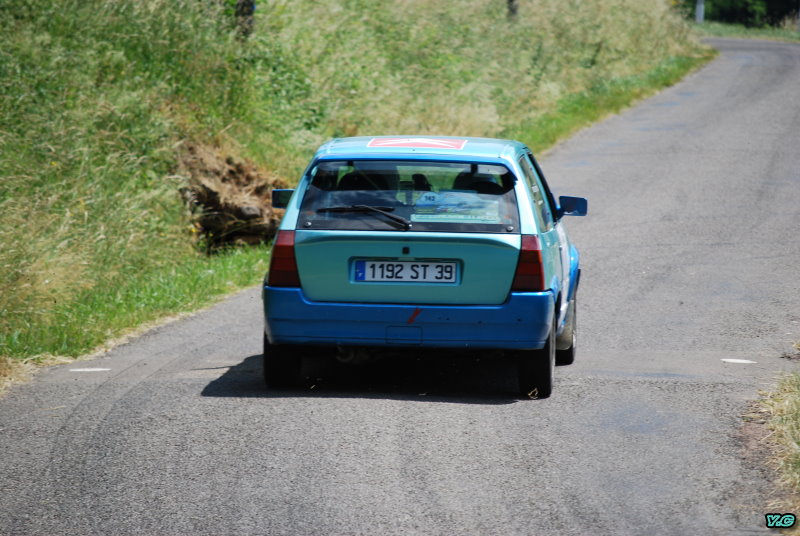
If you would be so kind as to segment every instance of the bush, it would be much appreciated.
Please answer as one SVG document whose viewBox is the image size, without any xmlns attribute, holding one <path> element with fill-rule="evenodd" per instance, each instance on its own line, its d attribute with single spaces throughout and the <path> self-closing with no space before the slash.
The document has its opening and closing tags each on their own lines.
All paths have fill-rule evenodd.
<svg viewBox="0 0 800 536">
<path fill-rule="evenodd" d="M 705 0 L 705 16 L 706 20 L 736 24 L 740 24 L 751 27 L 762 27 L 767 25 L 778 26 L 787 18 L 796 16 L 799 7 L 795 0 Z M 683 4 L 688 12 L 694 16 L 694 8 L 696 0 L 683 0 Z"/>
</svg>

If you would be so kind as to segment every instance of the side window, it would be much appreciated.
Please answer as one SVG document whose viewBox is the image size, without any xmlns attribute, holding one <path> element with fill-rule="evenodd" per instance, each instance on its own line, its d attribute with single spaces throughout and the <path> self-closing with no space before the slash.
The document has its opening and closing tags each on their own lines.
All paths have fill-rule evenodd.
<svg viewBox="0 0 800 536">
<path fill-rule="evenodd" d="M 537 220 L 537 226 L 544 232 L 548 231 L 552 228 L 553 222 L 553 217 L 549 201 L 545 198 L 545 194 L 535 171 L 528 157 L 522 156 L 519 162 L 525 176 L 526 182 L 532 195 L 534 206 L 534 213 Z"/>
<path fill-rule="evenodd" d="M 532 162 L 538 178 L 542 187 L 546 202 L 549 202 L 549 206 L 552 214 L 555 215 L 557 210 L 557 204 L 551 190 L 548 185 L 544 175 L 538 164 L 531 153 L 527 153 L 528 159 Z"/>
</svg>

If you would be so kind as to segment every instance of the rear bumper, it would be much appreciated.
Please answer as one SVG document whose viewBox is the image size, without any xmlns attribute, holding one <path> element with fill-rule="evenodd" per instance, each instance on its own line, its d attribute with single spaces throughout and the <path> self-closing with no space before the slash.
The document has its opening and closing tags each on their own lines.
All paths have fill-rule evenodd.
<svg viewBox="0 0 800 536">
<path fill-rule="evenodd" d="M 539 349 L 544 347 L 553 318 L 554 298 L 551 292 L 527 293 L 512 293 L 506 303 L 489 306 L 445 306 L 394 304 L 314 302 L 307 300 L 300 288 L 279 288 L 264 286 L 262 290 L 266 323 L 265 330 L 271 344 L 302 344 L 319 345 L 466 348 L 517 349 Z"/>
</svg>

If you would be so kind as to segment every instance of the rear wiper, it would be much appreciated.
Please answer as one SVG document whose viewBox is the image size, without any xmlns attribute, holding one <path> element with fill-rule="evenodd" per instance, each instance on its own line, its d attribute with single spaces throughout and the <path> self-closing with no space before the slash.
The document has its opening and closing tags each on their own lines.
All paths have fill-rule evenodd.
<svg viewBox="0 0 800 536">
<path fill-rule="evenodd" d="M 352 212 L 375 213 L 382 215 L 397 223 L 401 224 L 405 230 L 409 230 L 413 223 L 409 220 L 400 216 L 392 214 L 388 211 L 393 211 L 394 207 L 380 206 L 358 205 L 351 205 L 349 206 L 340 206 L 324 207 L 317 210 L 317 212 Z"/>
</svg>

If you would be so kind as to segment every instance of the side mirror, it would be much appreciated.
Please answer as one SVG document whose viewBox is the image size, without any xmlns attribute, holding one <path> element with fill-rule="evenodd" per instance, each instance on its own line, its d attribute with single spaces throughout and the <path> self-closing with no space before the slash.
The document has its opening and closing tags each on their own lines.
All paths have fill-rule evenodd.
<svg viewBox="0 0 800 536">
<path fill-rule="evenodd" d="M 272 208 L 286 208 L 292 195 L 295 191 L 292 189 L 273 189 L 271 194 L 272 196 Z"/>
<path fill-rule="evenodd" d="M 586 198 L 566 196 L 559 196 L 559 216 L 569 215 L 576 216 L 583 216 L 587 215 L 588 209 L 588 203 Z"/>
</svg>

